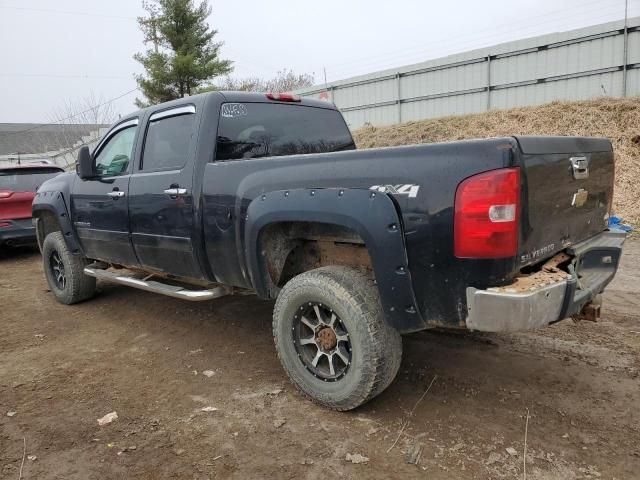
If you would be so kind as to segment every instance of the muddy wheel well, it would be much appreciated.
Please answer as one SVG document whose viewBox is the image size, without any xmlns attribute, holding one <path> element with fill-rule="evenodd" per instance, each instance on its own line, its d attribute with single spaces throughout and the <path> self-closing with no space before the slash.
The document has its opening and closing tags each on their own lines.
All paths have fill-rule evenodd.
<svg viewBox="0 0 640 480">
<path fill-rule="evenodd" d="M 317 268 L 330 265 L 344 265 L 372 269 L 371 259 L 364 241 L 356 232 L 346 227 L 330 224 L 311 222 L 282 222 L 267 225 L 260 234 L 259 245 L 261 257 L 267 274 L 267 283 L 272 296 L 276 296 L 280 289 L 288 280 L 301 273 Z"/>
<path fill-rule="evenodd" d="M 37 233 L 37 241 L 39 246 L 42 246 L 44 240 L 48 234 L 53 232 L 62 230 L 60 225 L 56 216 L 53 212 L 47 211 L 43 211 L 36 214 L 37 222 L 36 235 Z"/>
</svg>

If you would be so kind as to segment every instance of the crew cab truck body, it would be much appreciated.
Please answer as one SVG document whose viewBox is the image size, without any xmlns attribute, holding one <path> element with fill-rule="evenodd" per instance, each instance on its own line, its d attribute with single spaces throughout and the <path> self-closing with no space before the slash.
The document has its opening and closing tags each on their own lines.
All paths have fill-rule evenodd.
<svg viewBox="0 0 640 480">
<path fill-rule="evenodd" d="M 614 168 L 612 147 L 607 139 L 564 137 L 511 137 L 358 151 L 340 113 L 329 103 L 282 95 L 215 92 L 153 106 L 119 120 L 93 151 L 81 150 L 76 172 L 58 176 L 41 187 L 32 205 L 47 278 L 57 299 L 68 304 L 88 299 L 94 292 L 96 278 L 190 300 L 208 300 L 222 295 L 254 293 L 265 299 L 275 299 L 274 333 L 277 352 L 286 371 L 298 388 L 319 403 L 340 410 L 355 408 L 390 385 L 399 367 L 402 347 L 400 335 L 433 327 L 462 328 L 486 331 L 513 331 L 537 328 L 571 316 L 597 318 L 599 295 L 616 272 L 625 235 L 606 229 L 613 191 Z"/>
</svg>

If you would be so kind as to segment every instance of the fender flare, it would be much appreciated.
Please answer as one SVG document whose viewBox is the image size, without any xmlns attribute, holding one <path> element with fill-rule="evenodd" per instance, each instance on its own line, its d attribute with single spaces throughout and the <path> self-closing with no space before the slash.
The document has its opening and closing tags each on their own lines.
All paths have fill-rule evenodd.
<svg viewBox="0 0 640 480">
<path fill-rule="evenodd" d="M 70 215 L 62 193 L 55 191 L 46 191 L 42 192 L 37 192 L 32 205 L 32 215 L 36 222 L 36 229 L 38 229 L 40 224 L 39 213 L 44 212 L 48 212 L 53 214 L 57 221 L 66 243 L 73 254 L 83 254 L 83 252 L 77 236 L 71 225 Z"/>
<path fill-rule="evenodd" d="M 403 334 L 426 329 L 426 324 L 420 313 L 415 297 L 409 268 L 402 223 L 393 197 L 387 194 L 364 189 L 338 188 L 314 189 L 306 188 L 268 192 L 256 197 L 248 206 L 245 219 L 245 255 L 248 271 L 253 287 L 259 296 L 269 298 L 269 287 L 266 280 L 268 274 L 259 249 L 260 232 L 267 225 L 280 222 L 314 222 L 332 224 L 348 228 L 358 233 L 365 243 L 370 256 L 385 316 L 390 325 Z"/>
</svg>

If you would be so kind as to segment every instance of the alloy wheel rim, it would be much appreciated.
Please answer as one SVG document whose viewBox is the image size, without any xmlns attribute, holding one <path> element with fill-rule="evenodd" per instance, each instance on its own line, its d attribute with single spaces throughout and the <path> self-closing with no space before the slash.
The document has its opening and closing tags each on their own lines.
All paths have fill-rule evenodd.
<svg viewBox="0 0 640 480">
<path fill-rule="evenodd" d="M 292 332 L 294 345 L 298 356 L 304 367 L 315 377 L 327 382 L 334 382 L 344 378 L 351 364 L 352 350 L 348 331 L 338 315 L 329 307 L 318 302 L 308 302 L 298 308 L 293 320 Z"/>
<path fill-rule="evenodd" d="M 63 291 L 66 286 L 66 275 L 64 265 L 60 256 L 58 252 L 54 250 L 51 254 L 49 261 L 54 280 L 57 287 Z"/>
</svg>

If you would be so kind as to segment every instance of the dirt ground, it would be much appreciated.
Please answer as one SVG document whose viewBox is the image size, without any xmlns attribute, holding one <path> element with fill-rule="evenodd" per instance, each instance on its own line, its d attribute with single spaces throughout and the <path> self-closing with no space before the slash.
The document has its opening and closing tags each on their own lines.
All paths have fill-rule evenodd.
<svg viewBox="0 0 640 480">
<path fill-rule="evenodd" d="M 621 271 L 606 293 L 603 317 L 599 323 L 565 321 L 537 332 L 511 335 L 426 332 L 404 337 L 404 358 L 399 377 L 380 397 L 351 413 L 330 412 L 305 400 L 287 380 L 276 358 L 271 335 L 271 304 L 251 297 L 228 297 L 209 303 L 193 304 L 119 286 L 103 285 L 97 298 L 71 308 L 57 303 L 47 288 L 37 251 L 30 249 L 11 250 L 0 255 L 0 478 L 18 479 L 24 452 L 23 479 L 220 478 L 414 478 L 447 479 L 523 478 L 523 450 L 526 439 L 526 471 L 528 479 L 640 479 L 640 271 L 640 240 L 628 241 Z M 119 419 L 101 428 L 96 419 L 116 410 Z M 346 460 L 347 454 L 361 454 L 370 460 L 357 464 Z"/>
</svg>

